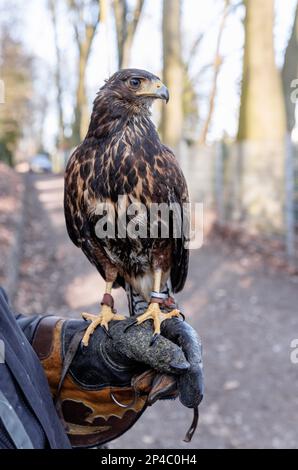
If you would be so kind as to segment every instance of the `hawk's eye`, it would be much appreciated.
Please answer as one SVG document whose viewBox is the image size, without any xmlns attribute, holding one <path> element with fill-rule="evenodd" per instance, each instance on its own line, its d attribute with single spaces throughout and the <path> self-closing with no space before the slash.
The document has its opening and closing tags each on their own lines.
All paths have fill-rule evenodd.
<svg viewBox="0 0 298 470">
<path fill-rule="evenodd" d="M 134 88 L 138 88 L 140 86 L 141 82 L 141 80 L 137 78 L 132 78 L 131 80 L 130 78 L 129 84 Z"/>
</svg>

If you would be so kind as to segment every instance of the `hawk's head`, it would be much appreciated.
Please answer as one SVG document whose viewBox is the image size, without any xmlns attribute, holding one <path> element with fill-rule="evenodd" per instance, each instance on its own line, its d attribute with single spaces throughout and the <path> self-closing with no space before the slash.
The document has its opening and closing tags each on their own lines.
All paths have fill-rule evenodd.
<svg viewBox="0 0 298 470">
<path fill-rule="evenodd" d="M 95 99 L 88 132 L 87 137 L 98 137 L 114 135 L 119 126 L 127 124 L 132 116 L 137 118 L 150 115 L 149 109 L 152 103 L 156 99 L 169 100 L 169 93 L 167 88 L 158 77 L 146 71 L 137 69 L 124 69 L 117 72 L 108 79 L 100 90 Z"/>
<path fill-rule="evenodd" d="M 148 108 L 155 99 L 161 99 L 168 102 L 169 98 L 169 93 L 167 88 L 158 77 L 146 71 L 137 69 L 124 69 L 117 72 L 108 79 L 103 87 L 102 86 L 101 92 L 108 96 L 111 103 L 115 102 L 115 105 L 120 102 L 125 106 L 130 107 L 140 108 L 144 107 Z"/>
</svg>

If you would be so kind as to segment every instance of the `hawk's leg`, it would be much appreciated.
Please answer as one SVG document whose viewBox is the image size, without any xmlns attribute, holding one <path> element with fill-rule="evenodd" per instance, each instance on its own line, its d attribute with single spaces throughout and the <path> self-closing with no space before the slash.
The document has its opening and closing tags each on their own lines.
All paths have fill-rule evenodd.
<svg viewBox="0 0 298 470">
<path fill-rule="evenodd" d="M 168 313 L 163 313 L 160 308 L 160 304 L 164 302 L 157 296 L 160 292 L 161 288 L 161 283 L 162 271 L 159 269 L 154 271 L 154 288 L 152 294 L 150 303 L 147 309 L 143 314 L 138 317 L 134 323 L 139 325 L 145 321 L 151 319 L 153 320 L 154 329 L 154 333 L 152 338 L 151 345 L 155 342 L 157 338 L 160 333 L 160 326 L 162 322 L 168 319 L 175 317 L 179 317 L 181 314 L 179 310 L 175 309 Z"/>
<path fill-rule="evenodd" d="M 124 320 L 126 318 L 123 316 L 115 313 L 113 306 L 113 298 L 111 294 L 113 282 L 106 282 L 106 288 L 102 303 L 101 302 L 102 307 L 99 315 L 95 315 L 87 313 L 81 313 L 84 319 L 91 322 L 86 331 L 83 337 L 82 342 L 84 346 L 88 346 L 90 337 L 94 332 L 97 327 L 100 326 L 105 329 L 106 332 L 108 332 L 108 325 L 110 321 L 120 320 Z"/>
</svg>

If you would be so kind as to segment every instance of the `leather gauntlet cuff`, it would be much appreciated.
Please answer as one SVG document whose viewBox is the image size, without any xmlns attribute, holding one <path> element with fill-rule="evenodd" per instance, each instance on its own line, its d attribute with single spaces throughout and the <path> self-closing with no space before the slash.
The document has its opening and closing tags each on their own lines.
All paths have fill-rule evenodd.
<svg viewBox="0 0 298 470">
<path fill-rule="evenodd" d="M 120 436 L 134 424 L 148 406 L 160 398 L 173 398 L 177 396 L 176 380 L 170 375 L 158 373 L 152 369 L 147 369 L 143 366 L 136 366 L 128 361 L 126 366 L 123 362 L 118 364 L 104 348 L 105 335 L 101 328 L 97 328 L 89 348 L 78 348 L 60 389 L 58 400 L 61 417 L 65 424 L 65 428 L 71 443 L 75 447 L 91 447 L 101 445 Z M 49 384 L 53 398 L 57 398 L 57 393 L 63 368 L 64 359 L 74 334 L 82 329 L 86 322 L 80 321 L 66 321 L 57 317 L 46 317 L 39 322 L 35 331 L 32 344 L 44 368 Z"/>
</svg>

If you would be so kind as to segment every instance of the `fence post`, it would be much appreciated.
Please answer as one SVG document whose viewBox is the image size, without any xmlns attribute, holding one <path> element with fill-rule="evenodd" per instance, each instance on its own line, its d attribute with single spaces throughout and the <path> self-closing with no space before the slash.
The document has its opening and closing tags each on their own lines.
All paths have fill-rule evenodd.
<svg viewBox="0 0 298 470">
<path fill-rule="evenodd" d="M 295 237 L 294 202 L 294 152 L 293 145 L 290 134 L 288 132 L 286 136 L 285 147 L 286 151 L 285 166 L 285 207 L 286 229 L 286 248 L 287 254 L 289 261 L 293 261 L 295 254 Z"/>
<path fill-rule="evenodd" d="M 223 181 L 224 177 L 224 166 L 223 162 L 224 158 L 224 145 L 222 141 L 218 141 L 215 146 L 215 204 L 216 208 L 217 220 L 219 224 L 224 224 L 224 187 L 223 189 L 224 183 Z"/>
</svg>

